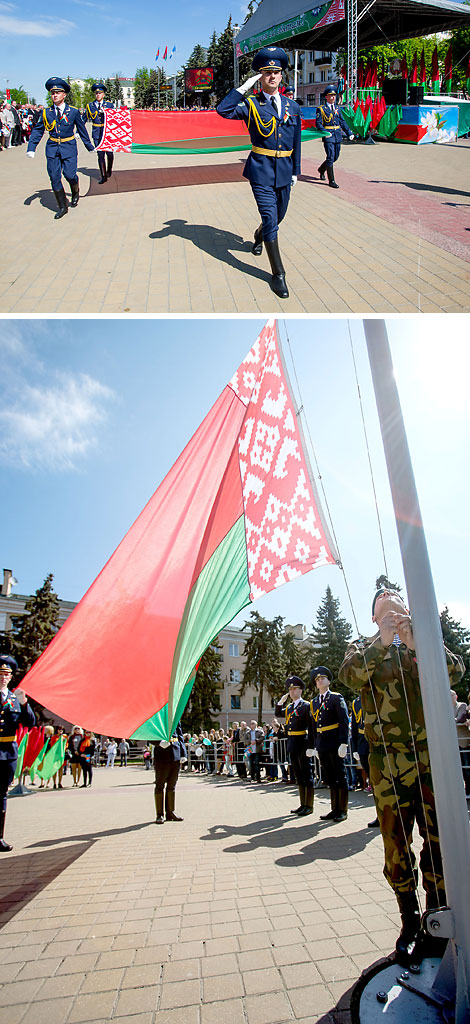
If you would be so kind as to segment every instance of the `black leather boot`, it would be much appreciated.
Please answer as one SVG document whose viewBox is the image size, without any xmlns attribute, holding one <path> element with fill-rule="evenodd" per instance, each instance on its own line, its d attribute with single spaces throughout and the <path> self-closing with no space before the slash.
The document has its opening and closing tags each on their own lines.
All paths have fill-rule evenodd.
<svg viewBox="0 0 470 1024">
<path fill-rule="evenodd" d="M 59 190 L 53 190 L 58 206 L 58 211 L 55 215 L 54 219 L 61 219 L 68 211 L 68 205 L 66 195 L 62 186 Z"/>
<path fill-rule="evenodd" d="M 285 276 L 285 272 L 279 250 L 277 237 L 274 241 L 265 241 L 265 246 L 271 267 L 272 274 L 271 287 L 274 292 L 278 297 L 285 298 L 289 297 L 289 292 L 286 283 Z"/>
<path fill-rule="evenodd" d="M 155 799 L 156 817 L 155 824 L 164 824 L 163 807 L 163 793 L 160 791 L 155 791 Z"/>
<path fill-rule="evenodd" d="M 313 814 L 314 794 L 314 788 L 311 786 L 307 786 L 305 790 L 305 805 L 299 813 L 299 817 L 308 815 Z"/>
<path fill-rule="evenodd" d="M 414 951 L 421 924 L 419 906 L 415 890 L 405 893 L 396 893 L 402 924 L 402 928 L 395 947 L 397 962 L 404 967 L 414 962 Z"/>
<path fill-rule="evenodd" d="M 305 805 L 305 786 L 299 785 L 298 787 L 300 803 L 298 807 L 290 811 L 291 814 L 300 814 L 300 813 Z"/>
<path fill-rule="evenodd" d="M 4 827 L 5 823 L 6 811 L 0 811 L 0 852 L 9 852 L 14 848 L 4 841 Z"/>
<path fill-rule="evenodd" d="M 101 184 L 105 183 L 107 179 L 105 154 L 99 151 L 98 156 L 98 160 L 99 168 L 101 173 L 101 177 L 97 183 Z"/>
<path fill-rule="evenodd" d="M 339 187 L 335 180 L 334 175 L 334 170 L 333 166 L 327 166 L 326 170 L 327 170 L 328 179 L 329 187 L 335 188 L 339 188 Z"/>
<path fill-rule="evenodd" d="M 256 229 L 254 235 L 254 243 L 252 247 L 252 254 L 258 256 L 262 254 L 263 244 L 262 232 L 263 228 L 262 224 Z"/>
<path fill-rule="evenodd" d="M 336 814 L 334 818 L 334 822 L 340 822 L 346 820 L 347 816 L 348 804 L 348 791 L 346 787 L 337 790 L 337 810 Z"/>
<path fill-rule="evenodd" d="M 318 172 L 320 176 L 320 180 L 325 181 L 325 173 L 327 165 L 325 160 L 318 168 Z"/>
<path fill-rule="evenodd" d="M 74 183 L 70 183 L 72 195 L 71 202 L 71 207 L 74 208 L 78 205 L 79 199 L 79 182 L 78 180 Z"/>
<path fill-rule="evenodd" d="M 107 155 L 107 177 L 110 178 L 112 174 L 112 171 L 114 159 L 114 153 L 112 152 L 108 152 Z"/>
<path fill-rule="evenodd" d="M 166 789 L 166 821 L 183 821 L 184 819 L 180 817 L 175 814 L 175 790 L 170 790 Z"/>
<path fill-rule="evenodd" d="M 320 820 L 334 820 L 338 811 L 338 789 L 330 789 L 330 796 L 331 808 L 330 812 L 324 815 L 320 815 Z"/>
</svg>

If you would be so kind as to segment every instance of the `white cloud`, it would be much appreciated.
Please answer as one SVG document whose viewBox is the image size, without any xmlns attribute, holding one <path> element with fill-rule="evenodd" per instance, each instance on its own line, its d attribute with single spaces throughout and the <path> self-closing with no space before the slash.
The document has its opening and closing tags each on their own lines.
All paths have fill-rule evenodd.
<svg viewBox="0 0 470 1024">
<path fill-rule="evenodd" d="M 97 443 L 95 428 L 105 417 L 105 403 L 114 397 L 113 391 L 85 374 L 58 373 L 53 384 L 43 387 L 24 384 L 17 398 L 9 403 L 5 401 L 0 414 L 0 459 L 21 468 L 46 468 L 56 470 L 72 469 Z"/>
<path fill-rule="evenodd" d="M 17 17 L 9 13 L 0 13 L 0 36 L 11 35 L 46 37 L 54 37 L 67 34 L 75 27 L 74 23 L 63 19 L 46 16 L 40 16 L 39 20 L 29 20 Z M 0 11 L 4 11 L 9 12 L 15 9 L 12 4 L 2 3 L 0 6 Z"/>
</svg>

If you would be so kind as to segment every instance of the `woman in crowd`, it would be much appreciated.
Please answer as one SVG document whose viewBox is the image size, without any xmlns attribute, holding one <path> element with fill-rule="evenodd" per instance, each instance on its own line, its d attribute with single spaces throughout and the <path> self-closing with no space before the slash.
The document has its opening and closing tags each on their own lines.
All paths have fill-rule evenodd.
<svg viewBox="0 0 470 1024">
<path fill-rule="evenodd" d="M 92 766 L 95 749 L 95 738 L 93 734 L 90 730 L 86 730 L 83 738 L 79 746 L 79 751 L 80 763 L 83 773 L 84 781 L 82 785 L 83 789 L 87 787 L 87 777 L 88 779 L 88 785 L 91 786 L 93 774 Z"/>
<path fill-rule="evenodd" d="M 83 737 L 83 731 L 78 725 L 74 726 L 67 743 L 68 759 L 70 763 L 73 779 L 73 788 L 79 785 L 81 774 L 81 768 L 79 748 Z"/>
</svg>

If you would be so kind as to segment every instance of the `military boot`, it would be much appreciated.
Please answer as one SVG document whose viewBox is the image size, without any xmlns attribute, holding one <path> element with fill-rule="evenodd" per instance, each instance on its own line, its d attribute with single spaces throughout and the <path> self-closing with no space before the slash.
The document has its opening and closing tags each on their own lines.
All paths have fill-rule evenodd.
<svg viewBox="0 0 470 1024">
<path fill-rule="evenodd" d="M 98 160 L 99 168 L 101 173 L 101 177 L 97 183 L 101 184 L 105 183 L 107 179 L 105 154 L 99 151 L 98 156 Z"/>
<path fill-rule="evenodd" d="M 58 207 L 58 211 L 55 215 L 54 219 L 61 219 L 68 211 L 68 205 L 66 195 L 62 186 L 57 190 L 53 190 L 57 203 Z"/>
<path fill-rule="evenodd" d="M 446 906 L 446 895 L 444 890 L 438 892 L 426 893 L 426 914 L 423 919 L 417 939 L 413 956 L 413 961 L 418 964 L 425 958 L 443 957 L 447 946 L 448 939 L 427 930 L 425 922 L 428 913 Z"/>
<path fill-rule="evenodd" d="M 300 784 L 298 787 L 300 802 L 300 804 L 298 808 L 291 810 L 290 814 L 298 814 L 302 811 L 306 801 L 305 797 L 306 795 L 306 787 Z"/>
<path fill-rule="evenodd" d="M 299 813 L 299 817 L 308 815 L 313 814 L 314 794 L 314 789 L 311 785 L 305 788 L 305 804 Z"/>
<path fill-rule="evenodd" d="M 166 821 L 183 821 L 184 819 L 180 817 L 175 814 L 175 790 L 170 790 L 166 789 Z"/>
<path fill-rule="evenodd" d="M 396 943 L 395 949 L 397 962 L 402 966 L 407 966 L 414 961 L 413 955 L 421 923 L 419 906 L 415 890 L 404 893 L 396 893 L 397 902 L 399 907 L 402 925 L 401 931 Z"/>
<path fill-rule="evenodd" d="M 2 810 L 0 813 L 0 852 L 9 852 L 14 848 L 7 843 L 4 839 L 4 828 L 6 815 L 6 811 Z"/>
<path fill-rule="evenodd" d="M 325 173 L 327 165 L 325 160 L 318 168 L 318 172 L 320 176 L 320 180 L 325 181 Z"/>
<path fill-rule="evenodd" d="M 335 787 L 335 789 L 330 789 L 330 795 L 331 809 L 328 813 L 324 815 L 320 815 L 320 820 L 334 820 L 338 811 L 338 791 Z"/>
<path fill-rule="evenodd" d="M 164 824 L 163 807 L 163 793 L 160 791 L 155 791 L 155 797 L 156 817 L 155 824 Z"/>
<path fill-rule="evenodd" d="M 265 246 L 271 267 L 272 274 L 271 283 L 271 288 L 278 297 L 285 298 L 289 297 L 289 292 L 286 283 L 285 272 L 279 250 L 277 237 L 274 241 L 265 241 Z"/>
<path fill-rule="evenodd" d="M 114 159 L 114 152 L 108 152 L 107 155 L 107 177 L 110 178 L 112 174 L 113 165 Z"/>
<path fill-rule="evenodd" d="M 254 233 L 254 242 L 252 248 L 252 254 L 258 256 L 262 254 L 263 244 L 263 239 L 262 235 L 263 227 L 262 222 Z"/>
<path fill-rule="evenodd" d="M 334 174 L 334 170 L 333 166 L 327 166 L 326 170 L 327 170 L 329 188 L 330 187 L 338 189 L 339 187 L 335 180 Z"/>
<path fill-rule="evenodd" d="M 348 804 L 348 789 L 343 787 L 337 790 L 337 811 L 335 816 L 333 820 L 337 823 L 346 820 L 347 816 Z"/>
<path fill-rule="evenodd" d="M 79 199 L 79 183 L 78 179 L 75 183 L 70 183 L 72 195 L 71 203 L 71 207 L 74 208 L 78 205 Z"/>
</svg>

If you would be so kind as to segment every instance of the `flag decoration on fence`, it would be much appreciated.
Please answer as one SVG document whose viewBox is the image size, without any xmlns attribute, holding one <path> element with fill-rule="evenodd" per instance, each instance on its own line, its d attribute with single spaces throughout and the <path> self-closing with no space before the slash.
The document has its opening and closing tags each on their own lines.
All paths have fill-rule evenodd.
<svg viewBox="0 0 470 1024">
<path fill-rule="evenodd" d="M 24 679 L 26 692 L 61 716 L 100 733 L 151 739 L 169 739 L 189 698 L 198 663 L 204 651 L 239 611 L 261 596 L 315 568 L 338 561 L 323 518 L 306 454 L 296 406 L 290 387 L 274 320 L 270 320 L 200 426 L 82 600 Z"/>
</svg>

